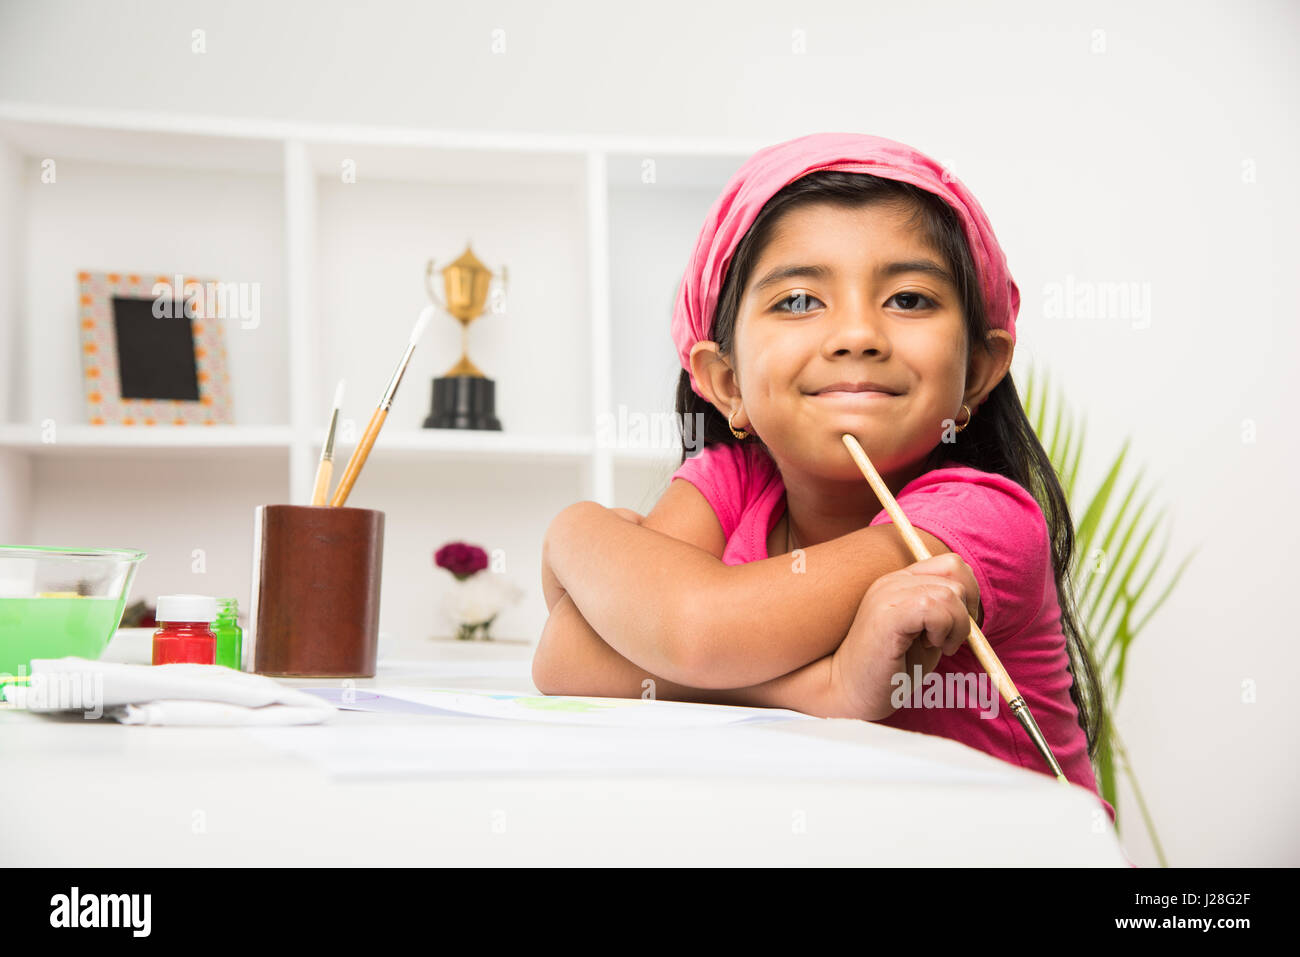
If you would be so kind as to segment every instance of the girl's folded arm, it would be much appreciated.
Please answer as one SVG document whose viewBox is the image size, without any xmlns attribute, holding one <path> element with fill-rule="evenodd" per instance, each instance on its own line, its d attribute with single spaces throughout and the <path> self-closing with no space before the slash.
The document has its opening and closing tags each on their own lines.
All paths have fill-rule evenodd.
<svg viewBox="0 0 1300 957">
<path fill-rule="evenodd" d="M 804 548 L 800 561 L 790 554 L 734 566 L 725 566 L 716 555 L 651 528 L 629 522 L 595 502 L 582 501 L 562 511 L 547 531 L 552 569 L 587 623 L 614 651 L 648 672 L 689 687 L 701 689 L 742 688 L 762 684 L 833 653 L 847 633 L 866 589 L 878 578 L 914 562 L 896 530 L 888 525 L 863 528 L 834 540 Z M 917 529 L 933 555 L 950 550 L 936 537 Z"/>
<path fill-rule="evenodd" d="M 682 585 L 710 577 L 725 567 L 719 559 L 700 548 L 659 531 L 630 522 L 595 502 L 581 501 L 562 510 L 549 525 L 543 547 L 544 563 L 554 577 L 554 593 L 561 589 L 590 627 L 617 653 L 647 672 L 686 686 L 691 682 L 678 663 L 687 642 L 683 639 L 681 605 L 691 600 Z"/>
<path fill-rule="evenodd" d="M 754 707 L 788 708 L 820 717 L 849 717 L 832 683 L 831 658 L 825 658 L 791 673 L 753 687 L 730 689 L 701 689 L 675 683 L 650 673 L 625 658 L 605 643 L 585 620 L 568 594 L 558 599 L 543 630 L 532 662 L 532 679 L 538 690 L 545 694 L 615 697 L 647 697 L 666 700 Z"/>
<path fill-rule="evenodd" d="M 688 648 L 678 652 L 686 673 L 699 688 L 721 688 L 758 684 L 834 653 L 850 629 L 867 589 L 878 579 L 915 562 L 894 527 L 883 525 L 863 528 L 832 540 L 799 549 L 800 555 L 788 554 L 735 566 L 726 566 L 709 593 L 683 609 L 683 632 L 693 637 Z M 916 530 L 933 555 L 949 551 L 946 545 L 927 532 Z"/>
</svg>

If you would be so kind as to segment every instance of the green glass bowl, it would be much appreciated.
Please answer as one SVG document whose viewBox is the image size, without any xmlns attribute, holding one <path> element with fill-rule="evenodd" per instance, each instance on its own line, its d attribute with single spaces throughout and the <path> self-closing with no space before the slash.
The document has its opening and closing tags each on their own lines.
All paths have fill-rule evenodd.
<svg viewBox="0 0 1300 957">
<path fill-rule="evenodd" d="M 88 549 L 0 546 L 0 676 L 29 674 L 32 658 L 82 657 L 96 661 L 105 650 L 121 619 L 136 569 L 146 552 L 121 548 Z"/>
</svg>

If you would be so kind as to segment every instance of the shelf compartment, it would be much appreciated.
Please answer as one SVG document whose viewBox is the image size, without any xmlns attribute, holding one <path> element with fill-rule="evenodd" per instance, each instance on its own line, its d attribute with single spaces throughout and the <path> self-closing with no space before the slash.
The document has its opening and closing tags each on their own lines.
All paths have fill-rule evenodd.
<svg viewBox="0 0 1300 957">
<path fill-rule="evenodd" d="M 441 462 L 495 462 L 521 464 L 586 466 L 590 463 L 594 447 L 594 438 L 579 434 L 536 435 L 452 429 L 390 430 L 386 428 L 379 434 L 369 459 L 425 459 Z M 351 453 L 354 444 L 335 440 L 335 472 L 340 472 Z M 325 436 L 324 430 L 318 430 L 313 438 L 314 454 L 318 455 Z"/>
<path fill-rule="evenodd" d="M 0 425 L 0 448 L 14 449 L 35 456 L 119 456 L 148 451 L 152 455 L 184 457 L 197 453 L 288 454 L 293 432 L 286 426 L 201 425 L 177 427 L 63 425 L 55 427 L 53 443 L 45 441 L 45 430 L 36 425 Z"/>
</svg>

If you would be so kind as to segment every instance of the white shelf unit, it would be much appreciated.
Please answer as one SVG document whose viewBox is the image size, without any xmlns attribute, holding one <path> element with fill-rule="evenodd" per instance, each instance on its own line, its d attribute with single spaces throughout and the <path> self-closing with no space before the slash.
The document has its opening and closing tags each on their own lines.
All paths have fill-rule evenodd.
<svg viewBox="0 0 1300 957">
<path fill-rule="evenodd" d="M 496 383 L 500 433 L 422 429 L 432 382 L 460 355 L 460 325 L 439 316 L 417 348 L 387 422 L 348 505 L 383 509 L 387 517 L 380 630 L 414 640 L 450 632 L 435 599 L 451 578 L 433 566 L 432 553 L 448 540 L 468 540 L 503 552 L 506 573 L 528 596 L 498 619 L 498 635 L 535 640 L 546 618 L 540 585 L 540 541 L 556 511 L 582 498 L 648 511 L 680 460 L 680 447 L 636 448 L 602 440 L 598 420 L 656 419 L 650 437 L 669 442 L 678 365 L 668 330 L 678 283 L 707 209 L 731 173 L 761 143 L 599 136 L 568 136 L 319 125 L 236 118 L 82 111 L 0 102 L 0 543 L 139 547 L 150 553 L 135 582 L 132 600 L 185 590 L 249 599 L 253 506 L 308 500 L 330 400 L 340 377 L 348 380 L 335 476 L 372 411 L 426 296 L 422 275 L 429 258 L 441 269 L 470 243 L 489 268 L 509 267 L 508 314 L 484 317 L 470 328 L 470 355 Z M 76 346 L 75 275 L 81 269 L 180 273 L 258 284 L 261 314 L 255 327 L 224 323 L 236 425 L 179 428 L 87 425 Z"/>
</svg>

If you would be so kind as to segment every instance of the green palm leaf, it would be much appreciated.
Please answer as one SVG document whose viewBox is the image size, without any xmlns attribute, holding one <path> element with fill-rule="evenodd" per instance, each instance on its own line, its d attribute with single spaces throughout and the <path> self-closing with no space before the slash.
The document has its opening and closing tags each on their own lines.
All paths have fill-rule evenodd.
<svg viewBox="0 0 1300 957">
<path fill-rule="evenodd" d="M 1096 620 L 1096 608 L 1100 601 L 1102 595 L 1106 593 L 1106 585 L 1120 564 L 1119 559 L 1128 554 L 1131 540 L 1141 522 L 1143 513 L 1139 511 L 1126 528 L 1116 553 L 1117 561 L 1109 565 L 1098 598 L 1088 616 L 1089 624 L 1095 620 L 1096 633 L 1103 634 L 1118 604 L 1122 599 L 1135 603 L 1139 596 L 1131 593 L 1129 586 L 1133 573 L 1144 552 L 1155 529 L 1154 523 L 1146 533 L 1129 560 L 1122 576 L 1110 593 L 1110 601 L 1104 614 L 1100 620 Z M 1104 546 L 1105 554 L 1110 554 L 1109 548 Z"/>
<path fill-rule="evenodd" d="M 1140 494 L 1145 468 L 1139 466 L 1131 483 L 1122 479 L 1131 443 L 1126 437 L 1101 483 L 1081 513 L 1074 508 L 1076 483 L 1083 451 L 1086 423 L 1075 424 L 1059 391 L 1049 409 L 1047 376 L 1031 366 L 1027 373 L 1022 402 L 1028 421 L 1045 447 L 1076 520 L 1074 561 L 1068 578 L 1076 583 L 1074 598 L 1081 630 L 1098 666 L 1110 718 L 1099 742 L 1095 763 L 1099 794 L 1114 807 L 1120 773 L 1129 781 L 1161 865 L 1168 866 L 1129 756 L 1113 723 L 1123 685 L 1128 653 L 1134 641 L 1172 592 L 1199 546 L 1184 558 L 1158 595 L 1147 597 L 1157 573 L 1166 565 L 1169 531 L 1166 525 L 1162 545 L 1141 569 L 1156 532 L 1164 525 L 1166 508 L 1147 519 L 1155 491 Z M 1127 487 L 1121 498 L 1117 493 L 1122 485 Z"/>
<path fill-rule="evenodd" d="M 1065 467 L 1065 473 L 1061 476 L 1063 483 L 1063 489 L 1068 500 L 1072 500 L 1076 483 L 1079 463 L 1081 459 L 1081 455 L 1086 428 L 1086 423 L 1081 421 L 1074 449 L 1074 454 L 1072 458 L 1067 455 L 1063 460 Z"/>
</svg>

